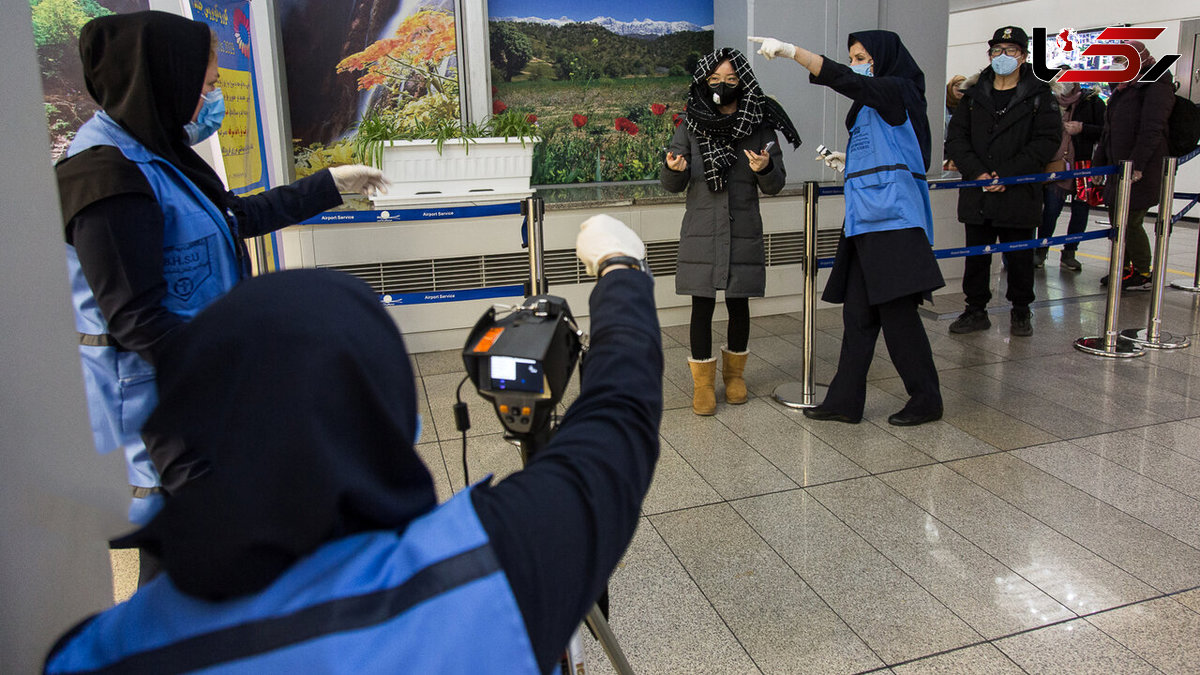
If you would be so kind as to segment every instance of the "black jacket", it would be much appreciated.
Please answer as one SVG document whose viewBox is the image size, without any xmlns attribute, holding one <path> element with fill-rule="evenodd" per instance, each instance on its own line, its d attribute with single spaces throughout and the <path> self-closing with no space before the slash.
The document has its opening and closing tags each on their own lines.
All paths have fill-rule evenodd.
<svg viewBox="0 0 1200 675">
<path fill-rule="evenodd" d="M 1130 199 L 1130 210 L 1146 209 L 1158 203 L 1163 169 L 1163 159 L 1167 153 L 1167 122 L 1174 104 L 1174 89 L 1169 77 L 1152 83 L 1136 83 L 1115 92 L 1109 100 L 1106 112 L 1104 130 L 1092 157 L 1096 166 L 1115 164 L 1123 160 L 1133 160 L 1133 169 L 1143 173 L 1142 179 L 1132 184 Z M 1105 204 L 1115 204 L 1117 180 L 1108 180 L 1105 190 Z"/>
<path fill-rule="evenodd" d="M 1058 103 L 1047 85 L 1035 77 L 1029 65 L 1022 65 L 1018 84 L 1005 112 L 997 111 L 993 97 L 994 73 L 989 66 L 981 72 L 976 83 L 967 89 L 949 124 L 946 145 L 947 155 L 955 162 L 964 179 L 973 180 L 986 173 L 994 172 L 1002 178 L 1043 172 L 1061 143 L 1062 125 Z M 962 223 L 981 224 L 988 220 L 997 227 L 1034 228 L 1042 218 L 1042 186 L 1038 184 L 1008 185 L 1004 192 L 985 192 L 980 188 L 966 188 L 959 191 L 958 218 Z"/>
<path fill-rule="evenodd" d="M 1094 92 L 1087 92 L 1077 101 L 1071 120 L 1082 122 L 1082 130 L 1071 139 L 1074 145 L 1076 161 L 1090 160 L 1096 143 L 1100 138 L 1103 130 L 1106 106 L 1103 100 Z"/>
</svg>

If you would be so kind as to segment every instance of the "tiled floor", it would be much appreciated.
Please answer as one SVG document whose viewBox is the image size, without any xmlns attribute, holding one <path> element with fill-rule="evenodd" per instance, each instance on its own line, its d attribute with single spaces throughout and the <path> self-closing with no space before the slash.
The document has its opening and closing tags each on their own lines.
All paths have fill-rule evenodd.
<svg viewBox="0 0 1200 675">
<path fill-rule="evenodd" d="M 1106 360 L 1073 350 L 1074 338 L 1102 333 L 1104 299 L 1097 281 L 1107 270 L 1107 240 L 1084 244 L 1082 274 L 1059 269 L 1057 250 L 1038 276 L 1038 297 L 1054 301 L 1035 308 L 1033 338 L 1009 338 L 1007 311 L 995 311 L 987 332 L 953 337 L 946 329 L 961 305 L 961 294 L 938 295 L 934 310 L 945 318 L 926 318 L 946 401 L 945 419 L 919 428 L 891 428 L 885 418 L 904 404 L 904 390 L 880 340 L 863 424 L 815 423 L 773 401 L 772 390 L 801 376 L 801 315 L 755 317 L 746 377 L 753 397 L 745 406 L 719 405 L 716 417 L 692 415 L 685 326 L 664 328 L 666 410 L 661 424 L 662 454 L 637 535 L 611 581 L 612 627 L 637 673 L 846 673 L 879 670 L 900 673 L 1200 673 L 1200 378 L 1200 348 L 1154 352 L 1136 360 Z M 453 430 L 450 408 L 462 369 L 456 351 L 417 355 L 426 419 L 422 455 L 431 464 L 441 497 L 462 486 L 460 439 Z M 472 476 L 508 473 L 520 467 L 515 449 L 503 442 L 498 424 L 481 402 L 473 405 L 469 457 Z M 816 312 L 816 378 L 826 383 L 834 372 L 841 328 L 838 308 Z M 1200 295 L 1168 289 L 1162 326 L 1175 334 L 1200 333 Z M 1196 254 L 1196 229 L 1179 227 L 1173 241 L 1169 278 L 1190 277 Z M 1123 295 L 1120 327 L 1144 326 L 1149 293 Z M 598 673 L 610 668 L 590 636 L 584 639 Z"/>
</svg>

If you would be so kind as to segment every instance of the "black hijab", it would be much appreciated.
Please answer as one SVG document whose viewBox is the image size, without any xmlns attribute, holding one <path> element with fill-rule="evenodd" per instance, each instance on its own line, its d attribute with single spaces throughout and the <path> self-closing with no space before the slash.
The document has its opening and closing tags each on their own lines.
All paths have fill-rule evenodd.
<svg viewBox="0 0 1200 675">
<path fill-rule="evenodd" d="M 191 119 L 200 98 L 211 51 L 211 31 L 205 24 L 157 10 L 98 17 L 90 21 L 81 29 L 79 45 L 85 83 L 90 94 L 107 114 L 148 149 L 176 167 L 219 207 L 224 207 L 226 189 L 216 173 L 187 143 L 184 127 Z M 65 161 L 59 177 L 66 219 L 91 203 L 120 192 L 141 191 L 123 186 L 120 179 L 103 178 L 105 166 L 87 167 L 88 159 Z M 93 181 L 109 185 L 98 188 Z"/>
<path fill-rule="evenodd" d="M 927 114 L 927 104 L 925 96 L 925 80 L 923 72 L 895 32 L 883 30 L 869 30 L 852 33 L 848 36 L 847 49 L 858 41 L 874 60 L 872 69 L 874 78 L 891 77 L 906 80 L 911 85 L 899 87 L 903 104 L 921 147 L 927 170 L 931 159 L 931 136 Z M 858 101 L 851 106 L 846 119 L 847 129 L 851 128 L 862 106 Z"/>
<path fill-rule="evenodd" d="M 143 428 L 150 454 L 160 473 L 165 494 L 163 510 L 145 528 L 112 543 L 115 547 L 144 546 L 160 555 L 165 572 L 182 592 L 216 601 L 252 593 L 266 587 L 296 561 L 327 542 L 355 533 L 382 529 L 399 531 L 437 504 L 431 475 L 413 449 L 417 409 L 413 370 L 400 333 L 367 284 L 336 271 L 304 269 L 269 274 L 244 281 L 180 329 L 165 352 L 158 369 L 159 404 Z"/>
<path fill-rule="evenodd" d="M 799 147 L 801 140 L 792 122 L 780 104 L 763 93 L 746 57 L 737 49 L 721 48 L 705 56 L 698 62 L 689 91 L 685 117 L 688 129 L 696 136 L 701 153 L 706 183 L 711 191 L 719 192 L 725 189 L 725 173 L 739 158 L 732 148 L 734 142 L 750 135 L 760 124 L 780 131 L 795 148 Z M 743 91 L 737 110 L 729 115 L 722 114 L 712 100 L 712 92 L 707 83 L 707 79 L 721 63 L 728 60 L 735 71 Z"/>
</svg>

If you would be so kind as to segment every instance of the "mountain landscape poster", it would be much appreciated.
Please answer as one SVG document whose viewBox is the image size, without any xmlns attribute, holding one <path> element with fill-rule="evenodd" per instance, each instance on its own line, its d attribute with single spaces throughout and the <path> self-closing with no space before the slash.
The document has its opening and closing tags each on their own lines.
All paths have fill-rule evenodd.
<svg viewBox="0 0 1200 675">
<path fill-rule="evenodd" d="M 648 3 L 631 0 L 550 0 L 489 0 L 489 20 L 493 114 L 512 108 L 532 116 L 541 128 L 544 138 L 535 151 L 532 181 L 537 184 L 622 181 L 655 178 L 669 139 L 682 115 L 692 73 L 698 60 L 713 49 L 713 5 L 711 1 L 680 0 Z"/>
</svg>

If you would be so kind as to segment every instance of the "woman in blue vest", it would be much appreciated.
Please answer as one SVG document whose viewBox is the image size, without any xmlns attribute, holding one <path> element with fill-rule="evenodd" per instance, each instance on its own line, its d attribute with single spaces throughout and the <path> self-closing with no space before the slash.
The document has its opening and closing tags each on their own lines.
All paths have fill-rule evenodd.
<svg viewBox="0 0 1200 675">
<path fill-rule="evenodd" d="M 810 71 L 810 82 L 825 85 L 854 100 L 845 121 L 850 134 L 845 160 L 845 222 L 830 279 L 822 296 L 826 302 L 843 303 L 844 332 L 837 372 L 822 404 L 803 411 L 811 419 L 858 423 L 864 414 L 866 379 L 881 328 L 890 357 L 910 397 L 905 406 L 887 419 L 892 425 L 911 426 L 941 419 L 943 408 L 938 379 L 928 338 L 917 307 L 944 283 L 932 249 L 932 219 L 926 174 L 930 163 L 930 140 L 923 73 L 895 33 L 875 29 L 853 33 L 848 36 L 849 67 L 799 47 L 770 38 L 751 38 L 762 43 L 759 53 L 769 58 L 786 55 Z"/>
<path fill-rule="evenodd" d="M 489 477 L 438 506 L 433 480 L 414 447 L 420 428 L 412 367 L 400 333 L 367 284 L 330 270 L 290 270 L 244 281 L 182 328 L 160 364 L 160 402 L 145 427 L 165 495 L 163 508 L 147 526 L 113 545 L 150 547 L 161 555 L 164 571 L 125 602 L 87 620 L 61 638 L 47 658 L 45 672 L 446 673 L 544 673 L 552 670 L 587 609 L 596 601 L 634 534 L 659 453 L 663 361 L 652 278 L 623 264 L 604 266 L 590 300 L 591 342 L 581 366 L 581 389 L 550 443 L 533 456 L 528 466 L 493 486 Z M 644 247 L 633 232 L 613 219 L 598 215 L 586 223 L 577 247 L 588 271 L 613 254 L 644 258 Z"/>
<path fill-rule="evenodd" d="M 103 109 L 81 127 L 57 171 L 65 225 L 66 251 L 94 440 L 101 454 L 124 447 L 133 494 L 129 520 L 144 524 L 159 507 L 158 478 L 139 432 L 156 399 L 154 367 L 174 331 L 250 273 L 244 238 L 257 236 L 300 221 L 341 203 L 340 190 L 364 191 L 385 186 L 380 172 L 362 166 L 340 167 L 258 195 L 240 198 L 227 191 L 214 170 L 190 148 L 218 131 L 225 111 L 218 83 L 215 36 L 206 25 L 164 12 L 149 11 L 98 18 L 83 26 L 79 49 L 88 91 Z"/>
</svg>

